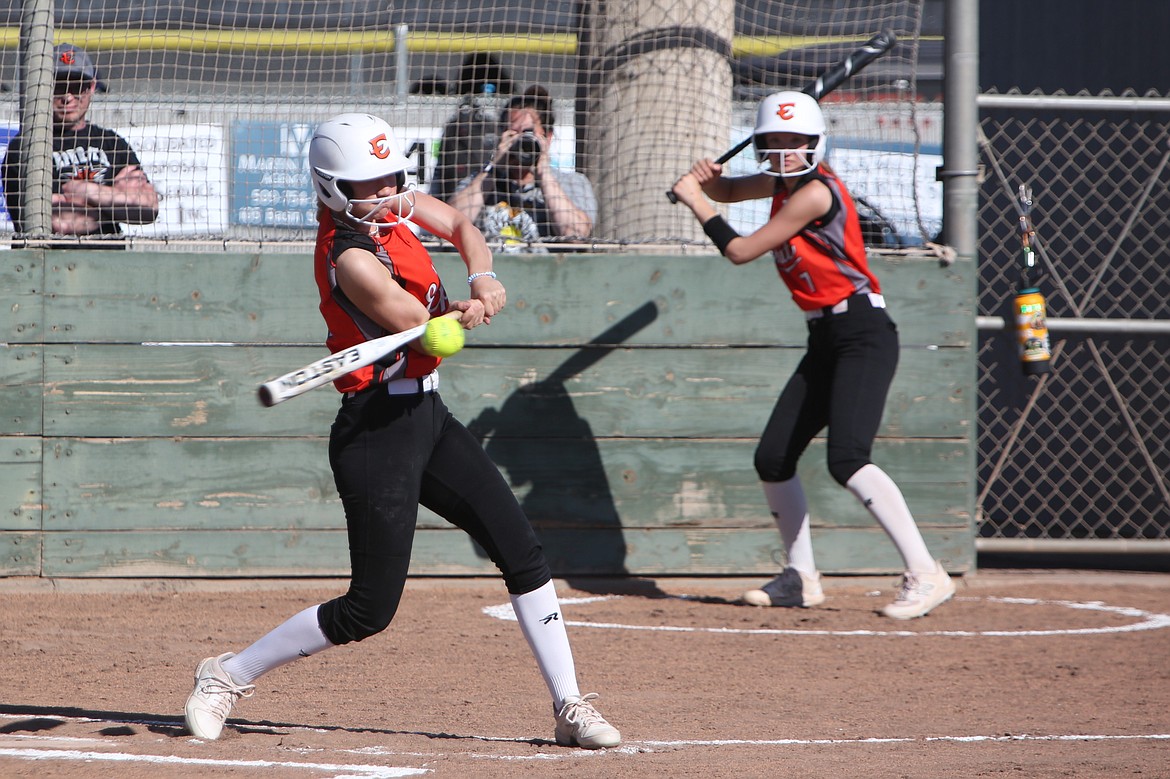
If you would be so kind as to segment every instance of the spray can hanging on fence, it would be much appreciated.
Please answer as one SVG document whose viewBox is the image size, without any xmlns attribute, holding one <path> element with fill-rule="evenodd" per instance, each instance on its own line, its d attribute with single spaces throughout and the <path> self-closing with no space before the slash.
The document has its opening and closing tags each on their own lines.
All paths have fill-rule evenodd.
<svg viewBox="0 0 1170 779">
<path fill-rule="evenodd" d="M 1033 246 L 1034 231 L 1030 217 L 1032 202 L 1031 189 L 1021 184 L 1018 197 L 1019 229 L 1022 247 L 1022 263 L 1020 281 L 1013 307 L 1017 336 L 1019 357 L 1025 375 L 1040 375 L 1050 372 L 1051 351 L 1046 321 L 1047 316 L 1045 300 L 1037 285 L 1036 256 Z"/>
</svg>

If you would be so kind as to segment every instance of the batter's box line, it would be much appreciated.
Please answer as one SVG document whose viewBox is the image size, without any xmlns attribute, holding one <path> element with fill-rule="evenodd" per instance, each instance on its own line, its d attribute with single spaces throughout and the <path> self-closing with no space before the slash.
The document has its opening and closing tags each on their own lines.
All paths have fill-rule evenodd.
<svg viewBox="0 0 1170 779">
<path fill-rule="evenodd" d="M 362 764 L 339 764 L 268 760 L 239 760 L 183 757 L 171 755 L 148 755 L 119 752 L 102 752 L 81 750 L 28 748 L 22 749 L 0 748 L 0 757 L 33 761 L 40 763 L 52 761 L 91 765 L 95 763 L 144 764 L 155 766 L 178 766 L 216 769 L 223 771 L 244 768 L 305 770 L 317 773 L 333 773 L 336 779 L 344 776 L 353 779 L 393 779 L 399 777 L 421 776 L 431 773 L 430 769 L 407 767 L 377 766 Z"/>
<path fill-rule="evenodd" d="M 852 745 L 949 742 L 954 743 L 995 743 L 1032 741 L 1041 742 L 1110 741 L 1151 741 L 1170 740 L 1170 734 L 1135 734 L 1117 735 L 1061 734 L 1040 735 L 1036 734 L 1008 734 L 992 736 L 941 736 L 916 738 L 912 737 L 872 737 L 853 739 L 772 739 L 760 740 L 738 739 L 702 740 L 648 740 L 624 742 L 630 744 L 640 744 L 649 747 L 751 746 Z"/>
<path fill-rule="evenodd" d="M 1113 634 L 1154 630 L 1170 627 L 1170 615 L 1146 611 L 1131 607 L 1111 606 L 1098 601 L 1084 602 L 1004 597 L 961 597 L 955 601 L 999 603 L 1006 605 L 1035 606 L 1051 606 L 1077 610 L 1100 612 L 1142 620 L 1133 624 L 1087 628 L 1060 628 L 1040 630 L 929 630 L 923 631 L 893 630 L 889 631 L 856 629 L 846 630 L 705 627 L 661 625 L 641 625 L 573 620 L 565 620 L 566 625 L 582 628 L 678 633 L 698 633 L 742 635 L 897 637 L 926 637 L 930 636 L 973 637 L 1059 636 Z M 506 621 L 517 621 L 510 602 L 482 608 L 482 613 L 493 618 Z M 622 599 L 621 594 L 558 599 L 562 605 L 582 605 Z M 681 600 L 689 600 L 692 596 L 675 596 Z"/>
</svg>

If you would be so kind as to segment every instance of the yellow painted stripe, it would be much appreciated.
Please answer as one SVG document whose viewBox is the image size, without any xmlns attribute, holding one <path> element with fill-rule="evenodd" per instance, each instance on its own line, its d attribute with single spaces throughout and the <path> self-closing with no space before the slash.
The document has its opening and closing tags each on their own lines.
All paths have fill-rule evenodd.
<svg viewBox="0 0 1170 779">
<path fill-rule="evenodd" d="M 54 40 L 73 44 L 88 50 L 131 50 L 210 51 L 241 53 L 275 50 L 308 53 L 392 52 L 395 48 L 395 36 L 392 30 L 375 31 L 337 32 L 297 30 L 178 30 L 159 31 L 137 30 L 77 30 L 57 29 Z M 426 32 L 411 32 L 408 38 L 408 50 L 419 52 L 440 52 L 503 51 L 542 54 L 574 54 L 577 47 L 576 36 L 567 34 L 529 35 L 468 35 Z M 11 49 L 19 46 L 18 28 L 0 28 L 0 47 Z"/>
<path fill-rule="evenodd" d="M 270 49 L 303 53 L 391 52 L 395 47 L 395 36 L 391 30 L 375 31 L 336 32 L 304 30 L 137 30 L 57 29 L 56 41 L 66 41 L 86 49 L 101 50 L 148 50 L 246 52 Z M 573 54 L 577 52 L 577 37 L 567 33 L 522 35 L 464 34 L 419 31 L 408 33 L 408 50 L 416 52 L 459 53 L 479 51 L 539 54 Z M 732 50 L 734 57 L 767 56 L 806 46 L 836 43 L 863 42 L 851 37 L 750 36 L 734 36 Z M 15 49 L 19 44 L 19 28 L 0 28 L 0 48 Z"/>
</svg>

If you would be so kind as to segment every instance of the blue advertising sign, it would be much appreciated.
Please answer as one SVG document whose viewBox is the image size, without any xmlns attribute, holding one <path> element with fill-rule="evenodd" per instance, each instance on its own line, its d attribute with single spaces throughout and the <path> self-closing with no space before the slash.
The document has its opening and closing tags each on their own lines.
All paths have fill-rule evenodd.
<svg viewBox="0 0 1170 779">
<path fill-rule="evenodd" d="M 17 133 L 19 129 L 18 125 L 5 125 L 0 127 L 0 160 L 6 155 L 9 142 Z M 12 222 L 7 210 L 6 203 L 3 193 L 2 182 L 0 182 L 0 230 L 12 230 Z"/>
<path fill-rule="evenodd" d="M 239 120 L 232 123 L 232 147 L 230 221 L 234 225 L 300 228 L 315 227 L 317 203 L 308 173 L 308 147 L 315 126 L 308 124 L 281 122 L 262 122 Z"/>
</svg>

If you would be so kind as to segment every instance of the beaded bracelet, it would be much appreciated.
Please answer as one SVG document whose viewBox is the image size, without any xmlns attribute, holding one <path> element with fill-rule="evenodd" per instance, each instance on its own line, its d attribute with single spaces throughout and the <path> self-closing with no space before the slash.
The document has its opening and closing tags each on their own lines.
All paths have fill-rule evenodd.
<svg viewBox="0 0 1170 779">
<path fill-rule="evenodd" d="M 486 272 L 477 272 L 472 274 L 468 276 L 467 282 L 468 284 L 472 283 L 476 279 L 482 277 L 489 277 L 495 279 L 497 278 L 497 274 L 491 270 Z"/>
</svg>

